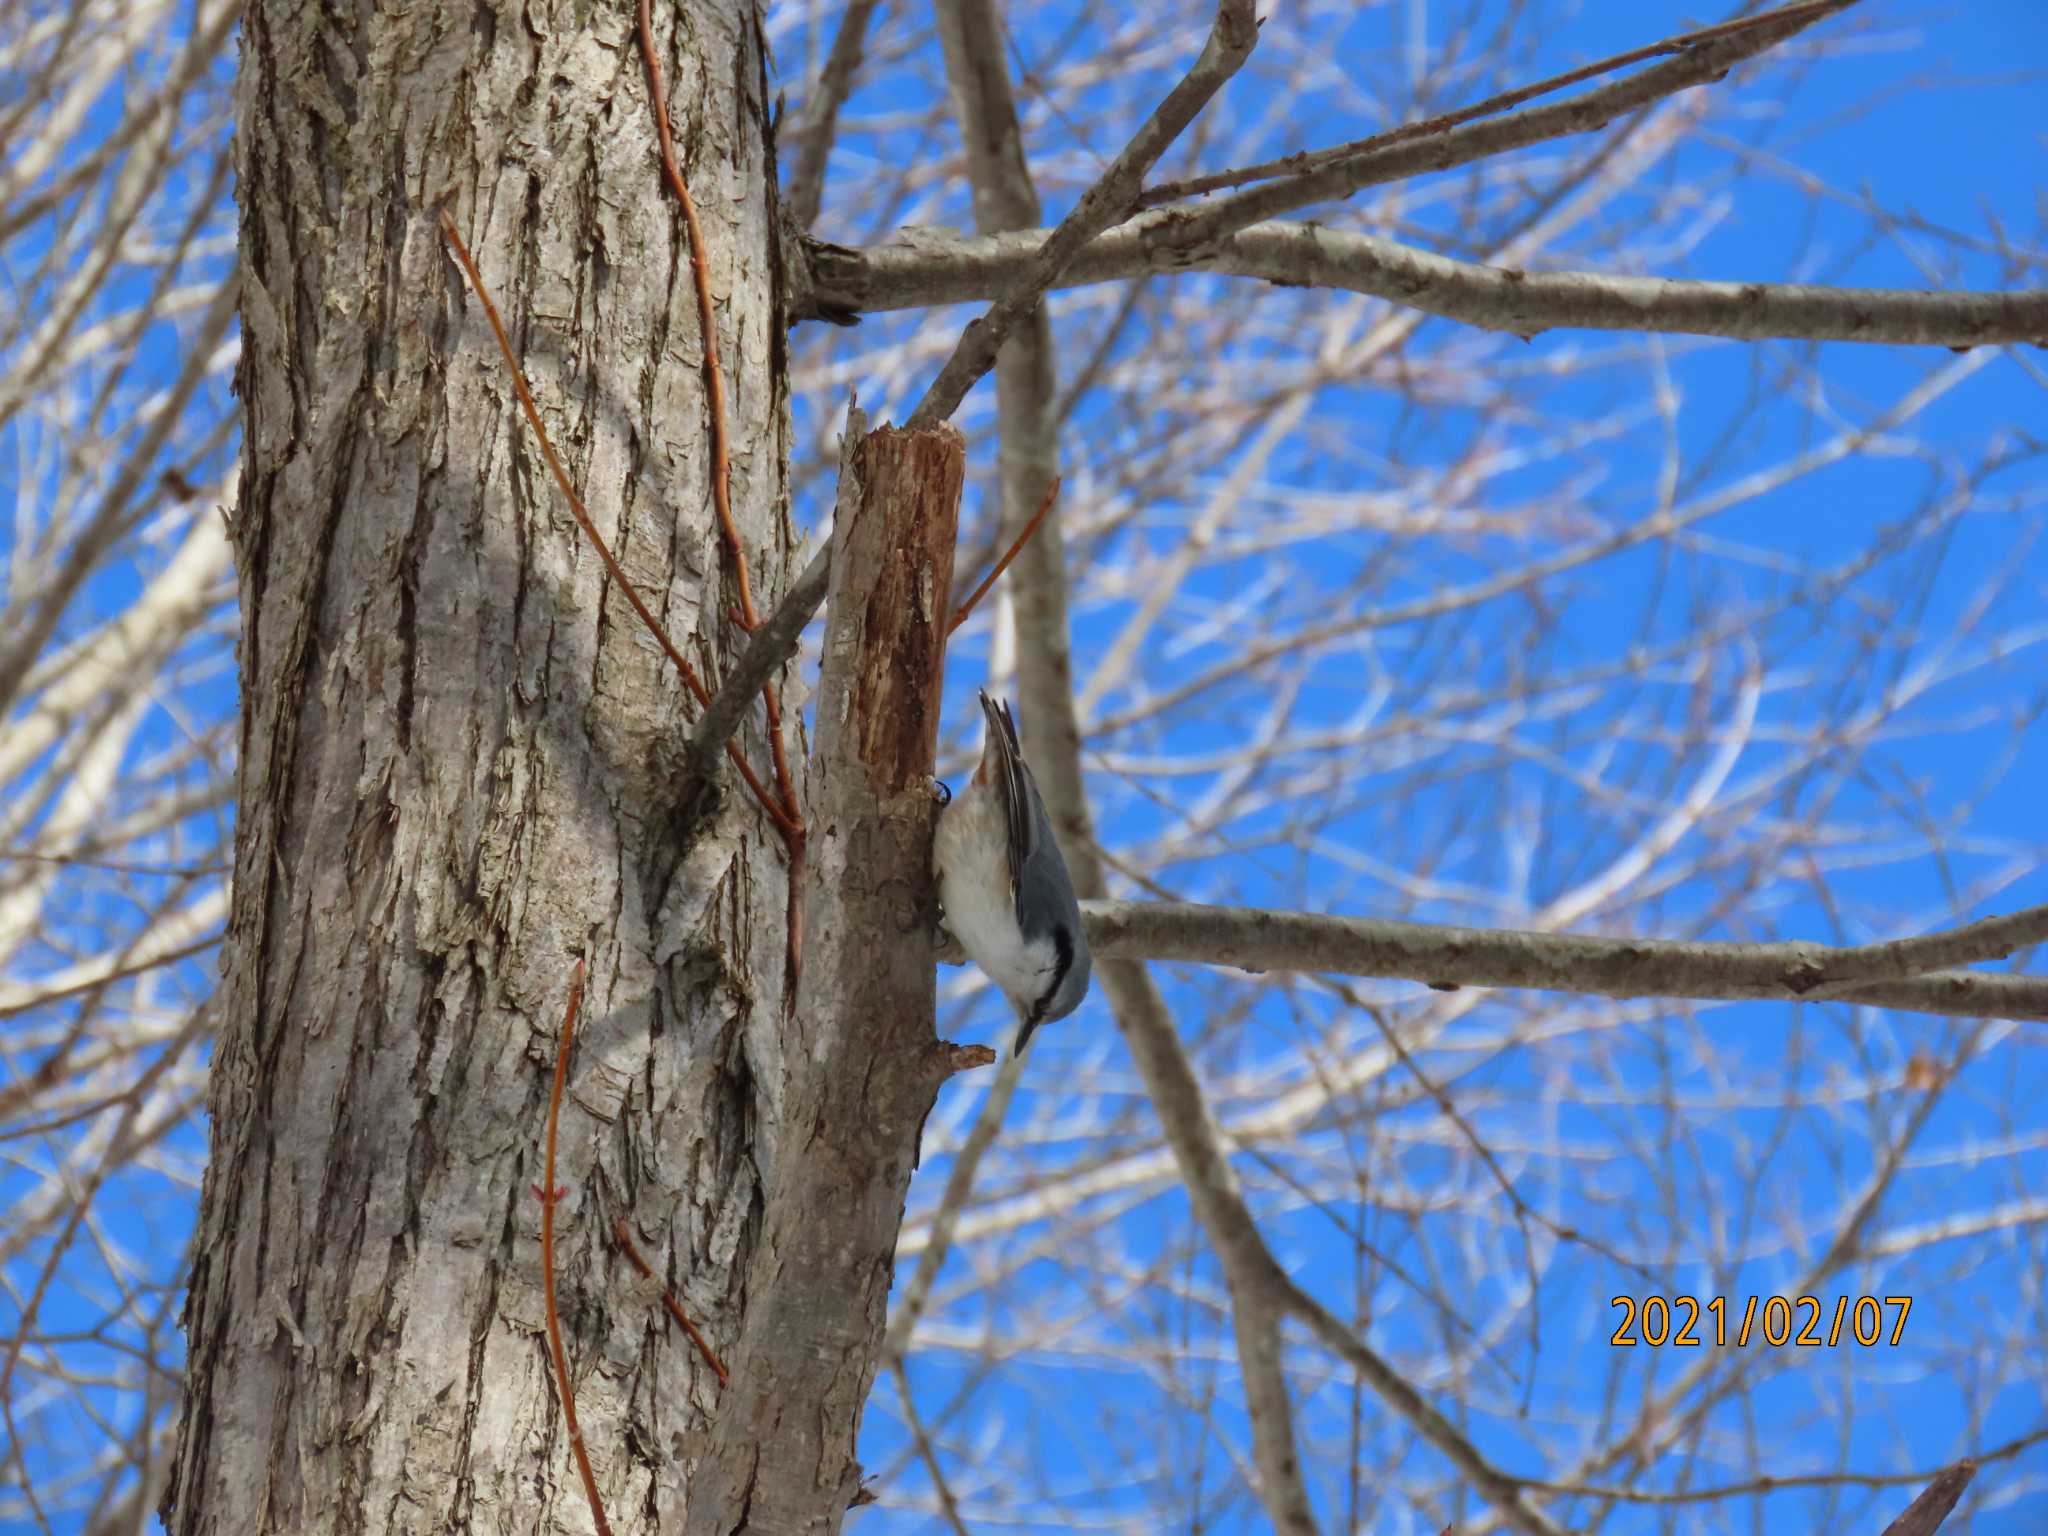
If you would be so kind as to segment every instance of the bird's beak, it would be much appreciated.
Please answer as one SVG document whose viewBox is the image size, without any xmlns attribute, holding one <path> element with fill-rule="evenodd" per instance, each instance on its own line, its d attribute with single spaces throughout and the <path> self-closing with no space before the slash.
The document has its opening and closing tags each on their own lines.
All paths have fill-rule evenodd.
<svg viewBox="0 0 2048 1536">
<path fill-rule="evenodd" d="M 1037 1027 L 1037 1022 L 1027 1019 L 1021 1022 L 1013 1049 L 1013 1056 L 1021 1057 L 1031 1036 Z"/>
</svg>

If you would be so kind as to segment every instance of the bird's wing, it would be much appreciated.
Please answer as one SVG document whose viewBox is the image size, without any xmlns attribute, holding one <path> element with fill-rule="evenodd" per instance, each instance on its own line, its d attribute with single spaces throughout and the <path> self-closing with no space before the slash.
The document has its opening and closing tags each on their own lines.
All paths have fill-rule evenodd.
<svg viewBox="0 0 2048 1536">
<path fill-rule="evenodd" d="M 993 753 L 998 771 L 994 779 L 1004 807 L 1013 901 L 1017 893 L 1022 872 L 1036 851 L 1038 830 L 1029 770 L 1022 757 L 1014 720 L 1006 701 L 996 700 L 983 689 L 979 697 L 988 724 L 988 741 L 984 755 Z"/>
</svg>

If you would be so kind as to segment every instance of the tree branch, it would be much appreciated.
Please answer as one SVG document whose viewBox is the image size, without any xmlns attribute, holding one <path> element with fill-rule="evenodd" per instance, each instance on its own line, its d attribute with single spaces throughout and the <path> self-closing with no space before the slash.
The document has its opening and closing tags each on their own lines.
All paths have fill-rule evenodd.
<svg viewBox="0 0 2048 1536">
<path fill-rule="evenodd" d="M 1275 1264 L 1272 1283 L 1280 1290 L 1284 1308 L 1307 1324 L 1318 1340 L 1353 1367 L 1368 1386 L 1443 1454 L 1492 1505 L 1505 1523 L 1542 1536 L 1563 1536 L 1562 1530 L 1531 1502 L 1527 1486 L 1489 1463 L 1468 1437 L 1353 1331 Z"/>
<path fill-rule="evenodd" d="M 1090 901 L 1084 907 L 1091 946 L 1098 956 L 1206 962 L 1251 970 L 1317 971 L 1415 981 L 1436 986 L 1518 987 L 1625 998 L 1666 996 L 1715 1000 L 1844 1001 L 1943 1015 L 2048 1021 L 2048 977 L 1936 969 L 2006 956 L 2048 939 L 2048 907 L 2038 907 L 1918 938 L 1847 948 L 1795 942 L 1756 945 L 1475 928 L 1166 902 Z"/>
<path fill-rule="evenodd" d="M 1175 208 L 1180 220 L 1175 242 L 1192 249 L 1294 209 L 1343 199 L 1366 187 L 1450 169 L 1557 138 L 1598 130 L 1614 119 L 1685 89 L 1721 79 L 1737 64 L 1760 55 L 1856 0 L 1810 0 L 1759 16 L 1739 31 L 1718 33 L 1658 65 L 1567 100 L 1466 124 L 1429 137 L 1368 140 L 1354 153 L 1293 176 L 1272 179 L 1199 208 Z"/>
<path fill-rule="evenodd" d="M 746 1307 L 712 1438 L 692 1482 L 685 1529 L 696 1535 L 833 1531 L 860 1486 L 854 1452 L 860 1417 L 881 1356 L 885 1304 L 919 1132 L 940 1085 L 965 1054 L 934 1039 L 935 975 L 929 956 L 931 799 L 927 786 L 937 739 L 937 701 L 965 445 L 956 430 L 876 431 L 856 441 L 858 494 L 839 517 L 810 784 L 814 831 L 803 924 L 811 942 L 801 1014 L 778 1021 L 779 1039 L 757 1048 L 782 1067 L 776 1087 L 786 1139 L 767 1148 L 775 1176 L 748 1282 Z"/>
<path fill-rule="evenodd" d="M 1448 258 L 1377 236 L 1293 222 L 1260 223 L 1192 249 L 1179 238 L 1179 216 L 1156 213 L 1142 216 L 1093 240 L 1065 269 L 1054 286 L 1073 287 L 1190 270 L 1365 294 L 1448 319 L 1526 337 L 1557 328 L 1955 347 L 2048 341 L 2048 290 L 1951 292 L 1684 280 L 1585 272 L 1526 272 Z M 879 312 L 984 299 L 1003 292 L 1031 267 L 1049 234 L 1030 230 L 976 237 L 932 236 L 860 250 L 806 241 L 814 292 L 811 313 Z"/>
<path fill-rule="evenodd" d="M 1942 1525 L 1974 1477 L 1977 1470 L 1977 1461 L 1965 1458 L 1940 1472 L 1899 1516 L 1887 1525 L 1881 1536 L 1930 1536 Z"/>
<path fill-rule="evenodd" d="M 1257 1490 L 1278 1531 L 1311 1533 L 1317 1529 L 1302 1482 L 1279 1344 L 1277 1298 L 1282 1273 L 1259 1234 L 1216 1125 L 1158 987 L 1143 963 L 1123 959 L 1103 965 L 1098 957 L 1097 974 L 1143 1078 L 1202 1230 L 1222 1265 L 1230 1292 L 1239 1358 L 1261 1487 Z"/>
<path fill-rule="evenodd" d="M 947 420 L 972 386 L 993 366 L 1001 344 L 1018 321 L 1035 311 L 1066 265 L 1091 240 L 1129 213 L 1136 203 L 1146 173 L 1226 81 L 1240 68 L 1256 41 L 1258 29 L 1251 0 L 1220 0 L 1215 22 L 1197 62 L 1034 254 L 1030 264 L 986 314 L 970 324 L 907 422 L 912 428 Z"/>
<path fill-rule="evenodd" d="M 150 425 L 102 495 L 92 518 L 73 535 L 59 574 L 43 580 L 31 603 L 16 597 L 0 658 L 0 716 L 10 709 L 78 591 L 134 520 L 133 499 L 153 476 L 151 468 L 184 420 L 187 407 L 215 366 L 215 352 L 237 315 L 241 286 L 238 274 L 220 284 L 195 334 L 183 345 L 184 364 L 156 406 Z"/>
<path fill-rule="evenodd" d="M 861 61 L 866 34 L 879 0 L 849 0 L 810 102 L 806 104 L 798 133 L 794 168 L 785 195 L 785 205 L 798 228 L 807 230 L 816 223 L 821 206 L 827 161 L 835 134 L 837 114 L 849 95 Z"/>
<path fill-rule="evenodd" d="M 1761 16 L 1746 16 L 1665 39 L 1510 90 L 1452 112 L 1401 124 L 1365 139 L 1312 152 L 1299 152 L 1271 161 L 1147 189 L 1140 203 L 1149 208 L 1210 192 L 1238 187 L 1287 175 L 1298 175 L 1409 141 L 1433 137 L 1470 122 L 1499 115 L 1546 94 L 1649 60 L 1683 54 L 1713 39 L 1763 25 L 1783 24 L 1787 11 Z M 1788 10 L 1822 13 L 1840 7 L 1829 0 L 1808 0 Z"/>
<path fill-rule="evenodd" d="M 1368 1386 L 1453 1462 L 1506 1523 L 1535 1536 L 1558 1536 L 1559 1528 L 1530 1502 L 1520 1482 L 1498 1469 L 1413 1386 L 1293 1281 L 1270 1252 L 1245 1202 L 1225 1145 L 1159 990 L 1143 963 L 1099 955 L 1098 974 L 1144 1079 L 1192 1204 L 1230 1285 L 1246 1392 L 1262 1479 L 1271 1484 L 1278 1473 L 1299 1477 L 1278 1355 L 1266 1345 L 1282 1314 L 1292 1313 L 1357 1370 Z M 1263 1491 L 1277 1527 L 1296 1528 L 1270 1486 Z"/>
</svg>

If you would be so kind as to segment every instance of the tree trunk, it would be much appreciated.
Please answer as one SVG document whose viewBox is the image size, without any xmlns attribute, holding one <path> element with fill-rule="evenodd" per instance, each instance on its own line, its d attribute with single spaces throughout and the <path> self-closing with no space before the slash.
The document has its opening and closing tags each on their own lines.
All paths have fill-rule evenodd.
<svg viewBox="0 0 2048 1536">
<path fill-rule="evenodd" d="M 242 606 L 242 723 L 235 886 L 211 1090 L 212 1140 L 188 1310 L 187 1406 L 164 1512 L 172 1533 L 589 1530 L 550 1373 L 537 1256 L 539 1153 L 572 956 L 587 955 L 590 981 L 560 1133 L 559 1306 L 584 1435 L 619 1529 L 679 1528 L 690 1459 L 705 1450 L 718 1383 L 609 1236 L 623 1219 L 714 1346 L 731 1345 L 761 1224 L 760 1170 L 779 1136 L 786 878 L 780 847 L 745 796 L 681 805 L 682 687 L 576 529 L 545 471 L 483 317 L 436 228 L 444 205 L 479 260 L 569 471 L 626 568 L 687 655 L 733 655 L 736 587 L 712 517 L 701 346 L 681 213 L 663 191 L 631 8 L 542 0 L 516 7 L 409 0 L 346 9 L 249 0 L 239 77 L 245 435 L 237 546 Z M 678 154 L 706 227 L 730 412 L 733 507 L 766 608 L 788 566 L 786 392 L 762 30 L 752 7 L 691 1 L 655 8 Z M 765 764 L 758 709 L 741 745 Z"/>
</svg>

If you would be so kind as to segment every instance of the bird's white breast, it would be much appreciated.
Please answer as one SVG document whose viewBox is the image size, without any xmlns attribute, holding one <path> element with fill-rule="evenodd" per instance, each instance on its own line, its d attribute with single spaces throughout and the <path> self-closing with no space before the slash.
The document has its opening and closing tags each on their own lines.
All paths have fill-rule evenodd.
<svg viewBox="0 0 2048 1536">
<path fill-rule="evenodd" d="M 991 786 L 970 782 L 942 812 L 934 836 L 934 863 L 946 925 L 977 965 L 1004 991 L 1021 1015 L 1047 986 L 1057 958 L 1050 942 L 1025 946 L 1018 928 L 1006 857 L 1006 826 L 999 800 Z"/>
</svg>

